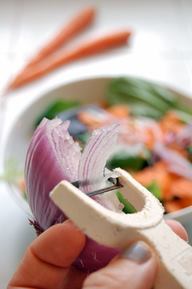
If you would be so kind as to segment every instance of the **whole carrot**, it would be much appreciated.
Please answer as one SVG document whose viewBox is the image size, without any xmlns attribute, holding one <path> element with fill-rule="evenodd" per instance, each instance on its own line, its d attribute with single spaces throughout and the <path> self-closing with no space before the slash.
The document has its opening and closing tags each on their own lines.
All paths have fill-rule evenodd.
<svg viewBox="0 0 192 289">
<path fill-rule="evenodd" d="M 86 28 L 93 22 L 95 15 L 95 9 L 91 7 L 88 7 L 76 15 L 75 16 L 69 23 L 64 25 L 64 26 L 56 36 L 52 39 L 43 47 L 40 50 L 32 59 L 31 61 L 27 63 L 26 67 L 23 69 L 26 69 L 32 66 L 37 64 L 44 59 L 49 56 L 59 48 L 63 45 L 65 44 L 79 33 Z"/>
<path fill-rule="evenodd" d="M 128 39 L 131 34 L 131 31 L 126 30 L 106 35 L 91 41 L 85 43 L 69 51 L 65 51 L 58 54 L 57 56 L 48 58 L 47 61 L 45 61 L 36 66 L 32 67 L 28 69 L 22 74 L 15 78 L 8 88 L 9 90 L 17 88 L 39 78 L 47 74 L 57 68 L 61 66 L 76 60 L 100 53 L 106 50 L 121 46 L 126 44 Z"/>
</svg>

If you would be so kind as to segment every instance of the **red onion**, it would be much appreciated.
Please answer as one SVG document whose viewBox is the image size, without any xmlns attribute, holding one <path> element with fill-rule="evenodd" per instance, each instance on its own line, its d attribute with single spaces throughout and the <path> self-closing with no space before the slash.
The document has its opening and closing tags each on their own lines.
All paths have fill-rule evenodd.
<svg viewBox="0 0 192 289">
<path fill-rule="evenodd" d="M 192 145 L 192 123 L 189 124 L 182 129 L 178 134 L 176 138 L 177 141 L 180 145 L 185 147 L 190 146 Z"/>
<path fill-rule="evenodd" d="M 75 181 L 77 178 L 77 169 L 81 154 L 79 145 L 73 141 L 67 130 L 69 125 L 68 122 L 63 123 L 58 119 L 50 121 L 44 119 L 33 135 L 27 154 L 25 166 L 25 178 L 29 202 L 32 211 L 35 219 L 42 229 L 45 230 L 54 223 L 61 222 L 65 219 L 63 213 L 49 200 L 49 193 L 57 183 L 64 179 L 70 181 Z"/>
<path fill-rule="evenodd" d="M 34 222 L 38 228 L 45 230 L 52 225 L 64 221 L 66 218 L 62 212 L 53 204 L 49 197 L 50 191 L 62 180 L 67 180 L 71 182 L 79 180 L 103 179 L 104 181 L 100 183 L 97 182 L 86 186 L 82 186 L 82 190 L 86 192 L 97 189 L 101 186 L 106 185 L 105 169 L 105 165 L 108 158 L 113 151 L 117 140 L 118 126 L 115 125 L 95 131 L 81 156 L 80 144 L 74 142 L 68 132 L 69 122 L 63 122 L 58 119 L 50 120 L 44 119 L 36 130 L 32 138 L 27 154 L 25 166 L 25 178 L 30 207 L 34 216 Z M 78 268 L 82 270 L 91 272 L 104 266 L 118 253 L 118 249 L 109 248 L 98 244 L 87 237 L 87 243 L 83 251 L 75 263 Z M 107 195 L 94 198 L 103 205 L 113 210 L 120 211 L 121 207 L 117 198 L 113 191 Z"/>
<path fill-rule="evenodd" d="M 96 190 L 100 189 L 106 186 L 106 179 L 110 176 L 108 172 L 105 168 L 105 164 L 109 158 L 116 149 L 118 130 L 119 124 L 115 124 L 110 126 L 95 130 L 92 135 L 82 154 L 81 160 L 79 164 L 79 168 L 78 177 L 79 180 L 94 180 L 95 178 L 99 180 L 99 182 L 95 182 L 82 186 L 81 188 L 85 193 Z M 100 203 L 104 206 L 112 210 L 117 211 L 121 211 L 121 207 L 117 197 L 114 193 L 107 193 L 105 194 L 94 197 L 95 200 Z"/>
<path fill-rule="evenodd" d="M 142 119 L 138 119 L 136 122 L 138 126 L 141 130 L 145 130 L 147 128 L 151 129 L 152 132 L 154 136 L 157 141 L 161 141 L 163 137 L 163 136 L 162 132 L 159 126 L 156 121 L 153 120 L 148 118 L 140 118 Z M 144 137 L 146 137 L 145 135 Z"/>
<path fill-rule="evenodd" d="M 85 247 L 78 258 L 75 262 L 74 264 L 77 269 L 87 272 L 93 272 L 102 268 L 108 264 L 111 260 L 111 259 L 121 252 L 118 249 L 106 247 L 107 246 L 100 245 L 91 239 L 87 238 L 86 246 Z"/>
<path fill-rule="evenodd" d="M 175 151 L 172 150 L 167 148 L 163 145 L 159 143 L 157 143 L 154 148 L 154 151 L 156 155 L 157 155 L 165 161 L 168 165 L 168 167 L 169 171 L 186 178 L 192 180 L 192 167 L 191 163 L 186 160 L 185 158 Z"/>
</svg>

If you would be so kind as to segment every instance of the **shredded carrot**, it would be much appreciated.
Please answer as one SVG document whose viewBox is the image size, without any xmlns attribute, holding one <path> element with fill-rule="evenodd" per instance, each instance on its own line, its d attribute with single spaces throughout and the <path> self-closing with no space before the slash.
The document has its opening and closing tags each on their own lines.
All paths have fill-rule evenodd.
<svg viewBox="0 0 192 289">
<path fill-rule="evenodd" d="M 179 201 L 177 200 L 171 200 L 173 201 L 169 201 L 165 203 L 164 204 L 164 205 L 166 212 L 170 213 L 178 210 L 182 209 L 182 207 Z"/>
<path fill-rule="evenodd" d="M 192 198 L 184 198 L 182 199 L 174 200 L 166 202 L 164 205 L 167 212 L 173 212 L 184 208 L 188 206 L 192 205 Z"/>
<path fill-rule="evenodd" d="M 164 133 L 165 134 L 169 132 L 178 133 L 184 126 L 184 125 L 180 119 L 175 112 L 171 111 L 169 112 L 167 112 L 163 118 L 162 118 L 160 122 L 160 126 L 162 130 Z"/>
<path fill-rule="evenodd" d="M 90 130 L 93 130 L 102 126 L 103 122 L 103 120 L 101 120 L 98 118 L 92 115 L 91 114 L 84 111 L 81 112 L 80 113 L 79 111 L 78 116 L 77 116 L 80 121 L 81 122 L 89 127 Z"/>
<path fill-rule="evenodd" d="M 186 197 L 188 198 L 192 198 L 192 181 L 187 179 L 182 178 L 178 178 L 173 182 L 172 183 L 170 187 L 170 191 L 169 193 L 171 197 L 178 197 L 182 198 Z"/>
<path fill-rule="evenodd" d="M 175 142 L 168 144 L 167 145 L 168 148 L 173 150 L 177 152 L 185 158 L 187 158 L 188 154 L 186 150 L 177 143 Z"/>
<path fill-rule="evenodd" d="M 121 118 L 127 118 L 129 114 L 129 111 L 128 106 L 124 105 L 116 105 L 111 107 L 110 107 L 106 110 L 110 113 L 116 117 Z"/>
<path fill-rule="evenodd" d="M 157 122 L 156 127 L 144 127 L 142 130 L 142 132 L 145 136 L 145 145 L 151 150 L 152 150 L 156 142 L 162 142 L 163 140 L 163 133 L 162 135 L 161 129 L 158 124 Z M 155 131 L 157 129 L 158 127 L 158 129 L 161 133 L 160 136 L 158 133 L 158 137 Z"/>
<path fill-rule="evenodd" d="M 187 198 L 182 198 L 180 201 L 181 207 L 184 208 L 188 206 L 192 205 L 192 197 L 185 197 Z"/>
<path fill-rule="evenodd" d="M 155 137 L 153 132 L 151 128 L 148 128 L 144 130 L 144 134 L 146 138 L 146 139 L 145 143 L 148 148 L 151 149 L 154 147 L 155 141 Z"/>
<path fill-rule="evenodd" d="M 157 162 L 154 166 L 148 167 L 141 171 L 134 174 L 134 178 L 143 185 L 146 186 L 147 186 L 153 181 L 155 181 L 159 186 L 162 192 L 164 192 L 168 190 L 170 186 L 172 179 L 170 174 L 168 173 L 166 165 L 163 161 L 159 161 L 161 162 Z"/>
</svg>

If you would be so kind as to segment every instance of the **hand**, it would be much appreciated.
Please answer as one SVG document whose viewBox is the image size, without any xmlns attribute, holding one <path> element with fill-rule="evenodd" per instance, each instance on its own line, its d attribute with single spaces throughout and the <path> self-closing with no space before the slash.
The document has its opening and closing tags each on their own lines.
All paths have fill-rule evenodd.
<svg viewBox="0 0 192 289">
<path fill-rule="evenodd" d="M 129 246 L 125 252 L 119 257 L 114 259 L 108 266 L 88 276 L 72 267 L 71 265 L 80 253 L 84 246 L 86 239 L 83 233 L 78 230 L 69 220 L 61 224 L 55 225 L 38 237 L 27 250 L 23 259 L 17 271 L 8 285 L 8 289 L 65 289 L 116 289 L 120 288 L 129 289 L 148 289 L 152 288 L 156 274 L 157 266 L 156 258 L 147 245 L 142 242 L 137 242 Z M 187 234 L 184 228 L 178 223 L 174 221 L 167 221 L 168 224 L 182 239 L 187 240 Z"/>
</svg>

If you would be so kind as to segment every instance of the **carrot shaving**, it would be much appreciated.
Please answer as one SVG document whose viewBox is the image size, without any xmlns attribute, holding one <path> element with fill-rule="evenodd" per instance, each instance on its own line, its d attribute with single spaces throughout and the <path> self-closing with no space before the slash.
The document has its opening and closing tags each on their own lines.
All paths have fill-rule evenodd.
<svg viewBox="0 0 192 289">
<path fill-rule="evenodd" d="M 79 121 L 86 125 L 87 125 L 90 130 L 93 130 L 102 126 L 103 124 L 103 120 L 96 118 L 98 117 L 93 116 L 90 114 L 84 111 L 80 112 L 79 111 L 78 117 Z"/>
<path fill-rule="evenodd" d="M 179 201 L 177 200 L 172 200 L 174 201 L 169 201 L 164 204 L 165 210 L 169 213 L 182 209 L 182 207 Z"/>
<path fill-rule="evenodd" d="M 172 183 L 170 187 L 170 191 L 169 194 L 171 197 L 188 198 L 192 198 L 192 181 L 183 178 L 179 178 L 173 182 Z"/>
<path fill-rule="evenodd" d="M 155 181 L 159 186 L 162 192 L 164 192 L 168 190 L 171 184 L 172 179 L 170 174 L 168 172 L 165 163 L 161 161 L 161 162 L 156 163 L 154 166 L 150 167 L 147 168 L 142 171 L 138 172 L 134 174 L 135 179 L 143 185 L 147 187 L 151 182 Z"/>
<path fill-rule="evenodd" d="M 175 112 L 169 112 L 161 119 L 160 124 L 160 126 L 161 128 L 164 133 L 165 134 L 170 132 L 174 133 L 178 133 L 184 126 L 184 125 L 180 119 Z"/>
<path fill-rule="evenodd" d="M 192 198 L 184 198 L 180 200 L 178 199 L 179 200 L 174 200 L 166 202 L 164 205 L 167 212 L 173 212 L 184 208 L 188 206 L 192 205 Z"/>
<path fill-rule="evenodd" d="M 127 106 L 123 105 L 117 105 L 110 107 L 106 110 L 114 116 L 120 118 L 127 118 L 129 114 L 129 110 Z"/>
<path fill-rule="evenodd" d="M 142 132 L 145 136 L 145 145 L 151 150 L 152 150 L 156 142 L 162 141 L 163 137 L 163 133 L 160 137 L 158 134 L 158 138 L 154 130 L 157 128 L 151 127 L 146 127 L 146 128 L 144 127 L 142 131 Z M 160 128 L 159 129 L 161 132 Z"/>
</svg>

